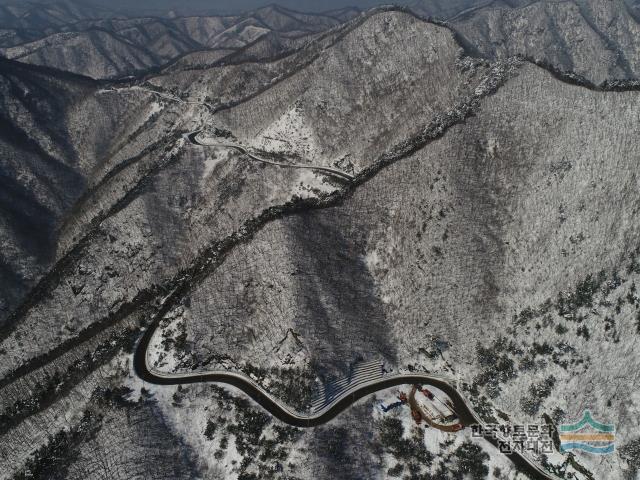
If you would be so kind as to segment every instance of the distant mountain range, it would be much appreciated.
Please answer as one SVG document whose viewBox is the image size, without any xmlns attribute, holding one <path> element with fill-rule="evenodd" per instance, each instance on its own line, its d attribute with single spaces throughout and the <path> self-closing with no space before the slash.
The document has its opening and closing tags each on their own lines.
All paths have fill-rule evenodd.
<svg viewBox="0 0 640 480">
<path fill-rule="evenodd" d="M 92 5 L 82 0 L 61 0 L 43 4 L 28 2 L 0 5 L 0 54 L 7 58 L 76 73 L 98 79 L 111 79 L 142 74 L 164 68 L 189 68 L 245 59 L 273 58 L 299 48 L 318 34 L 361 14 L 358 8 L 346 8 L 321 14 L 307 14 L 272 5 L 244 14 L 221 16 L 176 16 L 175 12 L 167 11 L 155 16 L 129 18 L 116 10 Z M 520 55 L 587 77 L 596 83 L 612 78 L 636 78 L 639 72 L 640 54 L 635 46 L 640 36 L 637 18 L 640 6 L 638 0 L 618 0 L 598 2 L 585 0 L 548 1 L 513 0 L 415 0 L 409 7 L 420 16 L 445 20 L 461 35 L 461 40 L 487 58 L 503 58 L 510 55 Z M 238 55 L 239 50 L 250 49 L 248 55 Z"/>
<path fill-rule="evenodd" d="M 234 16 L 186 17 L 171 18 L 153 17 L 127 19 L 105 9 L 95 10 L 73 1 L 69 0 L 37 8 L 0 6 L 0 25 L 5 26 L 0 32 L 0 51 L 5 57 L 23 62 L 52 67 L 97 78 L 113 78 L 136 74 L 161 66 L 188 53 L 206 50 L 219 52 L 223 56 L 245 47 L 264 37 L 279 44 L 284 50 L 288 45 L 332 27 L 360 12 L 351 8 L 320 15 L 298 13 L 275 6 L 269 6 L 246 14 Z"/>
</svg>

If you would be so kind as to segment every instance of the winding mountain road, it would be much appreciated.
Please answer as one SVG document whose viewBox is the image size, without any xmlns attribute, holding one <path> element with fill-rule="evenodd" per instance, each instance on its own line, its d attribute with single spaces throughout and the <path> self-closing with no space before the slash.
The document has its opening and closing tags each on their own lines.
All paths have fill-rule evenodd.
<svg viewBox="0 0 640 480">
<path fill-rule="evenodd" d="M 466 426 L 475 425 L 486 425 L 470 404 L 455 388 L 451 379 L 443 376 L 423 373 L 399 374 L 386 374 L 372 381 L 359 383 L 350 389 L 346 389 L 329 403 L 310 414 L 296 411 L 273 396 L 255 381 L 243 373 L 218 370 L 199 372 L 172 373 L 156 370 L 149 362 L 149 345 L 160 322 L 158 318 L 145 332 L 138 345 L 134 355 L 134 369 L 141 379 L 146 382 L 159 385 L 175 385 L 214 382 L 224 383 L 240 389 L 268 412 L 279 420 L 293 426 L 306 428 L 318 426 L 327 423 L 360 399 L 375 392 L 399 385 L 427 384 L 435 386 L 447 394 L 452 399 L 455 410 L 462 424 Z M 521 452 L 513 452 L 510 456 L 511 460 L 536 478 L 547 480 L 561 480 L 561 478 L 545 470 L 526 454 Z M 497 447 L 503 438 L 498 435 L 495 439 L 486 439 Z"/>
<path fill-rule="evenodd" d="M 262 158 L 251 152 L 241 145 L 229 143 L 206 143 L 200 140 L 198 137 L 202 130 L 198 130 L 184 135 L 192 144 L 207 147 L 215 147 L 235 149 L 244 155 L 255 161 L 270 165 L 277 166 L 282 168 L 307 169 L 320 172 L 341 178 L 342 180 L 353 181 L 354 176 L 335 168 L 319 165 L 302 164 L 279 162 L 272 160 Z M 182 104 L 202 106 L 215 113 L 215 106 L 205 102 L 185 100 L 175 95 L 139 86 L 134 86 L 118 89 L 105 89 L 100 93 L 115 92 L 126 90 L 134 90 L 143 91 L 156 96 Z"/>
<path fill-rule="evenodd" d="M 137 85 L 132 85 L 134 86 L 115 88 L 117 87 L 112 87 L 101 90 L 97 93 L 119 92 L 128 90 L 135 91 L 141 91 L 169 100 L 179 103 L 190 105 L 195 105 L 202 106 L 213 112 L 215 112 L 216 107 L 213 105 L 206 102 L 202 102 L 193 100 L 185 100 L 175 95 L 168 93 Z"/>
<path fill-rule="evenodd" d="M 174 385 L 217 382 L 233 386 L 241 390 L 277 419 L 292 426 L 307 428 L 322 425 L 330 421 L 356 402 L 370 394 L 392 387 L 402 385 L 430 384 L 445 392 L 452 399 L 455 410 L 461 423 L 466 426 L 477 424 L 482 426 L 486 425 L 467 400 L 453 385 L 452 379 L 442 376 L 423 373 L 399 374 L 387 374 L 371 380 L 356 383 L 353 387 L 344 389 L 328 403 L 309 414 L 296 411 L 273 396 L 250 377 L 242 373 L 219 370 L 200 372 L 170 373 L 157 370 L 149 363 L 149 345 L 160 323 L 159 317 L 147 329 L 139 342 L 134 355 L 134 368 L 139 377 L 146 382 L 158 385 Z M 196 145 L 207 147 L 233 148 L 255 161 L 284 168 L 310 169 L 339 177 L 344 180 L 351 181 L 355 178 L 346 172 L 326 166 L 283 163 L 261 158 L 244 147 L 233 143 L 207 143 L 200 140 L 198 136 L 203 131 L 199 130 L 184 135 L 187 140 Z M 516 464 L 535 478 L 546 480 L 562 480 L 561 478 L 547 471 L 525 453 L 515 451 L 508 456 Z M 173 95 L 141 87 L 129 87 L 146 91 L 152 94 L 181 103 L 200 105 L 215 112 L 214 106 L 203 102 L 185 100 Z M 498 448 L 500 441 L 507 440 L 497 434 L 495 438 L 485 438 Z"/>
<path fill-rule="evenodd" d="M 217 147 L 234 149 L 254 160 L 263 163 L 284 168 L 307 169 L 317 171 L 339 177 L 344 180 L 351 181 L 355 178 L 346 172 L 330 167 L 318 165 L 312 165 L 289 163 L 279 162 L 262 158 L 251 152 L 241 145 L 230 143 L 206 143 L 199 139 L 198 137 L 201 131 L 197 131 L 186 134 L 186 138 L 193 144 L 206 147 Z"/>
</svg>

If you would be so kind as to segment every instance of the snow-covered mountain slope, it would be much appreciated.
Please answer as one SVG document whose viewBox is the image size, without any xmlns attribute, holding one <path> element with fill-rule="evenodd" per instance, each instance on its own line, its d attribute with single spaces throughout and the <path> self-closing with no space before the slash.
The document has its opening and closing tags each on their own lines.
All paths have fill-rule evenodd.
<svg viewBox="0 0 640 480">
<path fill-rule="evenodd" d="M 572 72 L 585 77 L 597 84 L 614 79 L 637 79 L 640 74 L 640 54 L 637 47 L 640 37 L 640 26 L 631 9 L 623 0 L 602 1 L 592 0 L 548 1 L 542 0 L 517 8 L 492 4 L 457 16 L 450 20 L 451 24 L 469 43 L 479 49 L 482 54 L 492 58 L 502 58 L 513 55 L 522 55 L 560 70 Z"/>
<path fill-rule="evenodd" d="M 394 477 L 527 479 L 493 447 L 465 431 L 450 435 L 414 427 L 407 406 L 384 414 L 370 395 L 327 424 L 305 430 L 280 423 L 234 388 L 208 384 L 158 385 L 142 381 L 132 362 L 144 331 L 155 332 L 147 352 L 152 366 L 172 374 L 220 369 L 246 375 L 284 403 L 304 410 L 314 390 L 345 378 L 362 361 L 379 360 L 392 372 L 429 372 L 448 376 L 485 420 L 518 423 L 569 422 L 587 408 L 604 421 L 616 423 L 619 451 L 601 460 L 579 454 L 535 459 L 542 465 L 574 479 L 629 479 L 637 471 L 637 413 L 638 265 L 640 191 L 636 173 L 640 90 L 632 83 L 600 88 L 544 64 L 491 51 L 483 58 L 468 31 L 428 21 L 402 9 L 388 7 L 319 24 L 317 17 L 266 9 L 241 21 L 270 30 L 270 38 L 187 56 L 165 68 L 123 81 L 101 81 L 11 60 L 0 60 L 0 175 L 0 301 L 0 461 L 3 478 L 381 478 Z M 188 19 L 173 23 L 185 45 L 225 34 L 235 20 Z M 164 39 L 164 21 L 108 19 L 126 45 L 144 37 Z M 386 404 L 397 401 L 399 387 L 375 393 Z M 583 75 L 596 81 L 606 70 L 585 63 Z M 580 25 L 584 12 L 568 10 Z M 281 44 L 291 50 L 274 55 Z"/>
</svg>

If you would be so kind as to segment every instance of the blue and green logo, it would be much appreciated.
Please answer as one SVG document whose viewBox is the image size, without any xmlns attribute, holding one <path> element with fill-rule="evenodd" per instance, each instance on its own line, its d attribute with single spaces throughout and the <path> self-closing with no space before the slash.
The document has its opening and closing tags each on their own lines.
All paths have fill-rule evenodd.
<svg viewBox="0 0 640 480">
<path fill-rule="evenodd" d="M 589 453 L 602 455 L 614 452 L 615 446 L 615 429 L 614 425 L 601 423 L 594 420 L 589 410 L 585 410 L 582 417 L 578 422 L 571 424 L 559 425 L 560 452 L 567 452 L 573 450 L 581 450 Z"/>
</svg>

